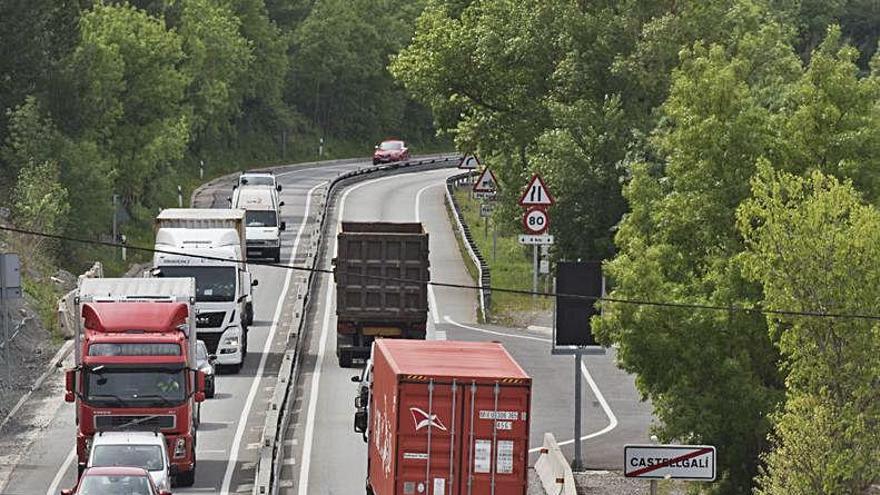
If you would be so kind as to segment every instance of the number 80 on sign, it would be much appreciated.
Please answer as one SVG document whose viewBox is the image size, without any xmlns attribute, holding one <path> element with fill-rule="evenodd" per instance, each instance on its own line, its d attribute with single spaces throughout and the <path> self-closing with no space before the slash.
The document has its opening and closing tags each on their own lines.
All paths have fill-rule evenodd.
<svg viewBox="0 0 880 495">
<path fill-rule="evenodd" d="M 536 235 L 545 233 L 549 227 L 550 221 L 547 213 L 543 208 L 533 207 L 526 211 L 523 217 L 523 223 L 526 233 Z"/>
</svg>

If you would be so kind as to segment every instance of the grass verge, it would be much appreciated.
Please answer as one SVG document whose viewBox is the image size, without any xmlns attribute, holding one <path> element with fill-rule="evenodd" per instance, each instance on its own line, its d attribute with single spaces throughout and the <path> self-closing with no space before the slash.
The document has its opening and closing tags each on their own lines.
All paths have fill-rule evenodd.
<svg viewBox="0 0 880 495">
<path fill-rule="evenodd" d="M 526 290 L 532 290 L 532 247 L 519 244 L 517 234 L 497 232 L 494 249 L 491 219 L 488 230 L 485 226 L 485 219 L 480 217 L 480 201 L 471 198 L 469 188 L 463 187 L 454 189 L 454 196 L 461 209 L 465 222 L 470 228 L 474 241 L 489 265 L 493 287 Z M 552 308 L 552 301 L 546 298 L 533 298 L 533 296 L 493 291 L 491 304 L 490 319 L 494 322 L 506 325 L 521 325 L 531 320 L 532 315 L 545 312 Z M 542 276 L 539 280 L 539 290 L 546 281 Z M 463 257 L 468 260 L 467 251 L 463 250 Z M 474 266 L 472 275 L 477 272 Z M 473 268 L 468 266 L 469 273 Z"/>
</svg>

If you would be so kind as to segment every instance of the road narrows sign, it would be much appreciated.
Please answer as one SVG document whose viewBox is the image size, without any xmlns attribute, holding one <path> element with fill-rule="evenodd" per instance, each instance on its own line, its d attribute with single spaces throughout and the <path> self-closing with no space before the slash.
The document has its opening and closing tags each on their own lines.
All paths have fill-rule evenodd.
<svg viewBox="0 0 880 495">
<path fill-rule="evenodd" d="M 478 179 L 473 186 L 473 191 L 479 193 L 493 193 L 497 191 L 497 180 L 492 171 L 487 166 L 482 172 Z"/>
<path fill-rule="evenodd" d="M 458 166 L 459 169 L 474 170 L 478 169 L 480 166 L 480 162 L 476 156 L 472 154 L 468 154 L 463 157 L 460 162 Z"/>
<path fill-rule="evenodd" d="M 524 207 L 537 206 L 545 207 L 553 205 L 555 201 L 543 180 L 539 174 L 535 174 L 528 184 L 519 201 L 519 204 Z"/>
<path fill-rule="evenodd" d="M 550 223 L 549 216 L 545 210 L 537 207 L 533 207 L 526 211 L 523 217 L 523 225 L 527 234 L 532 235 L 539 235 L 544 233 L 548 230 Z"/>
<path fill-rule="evenodd" d="M 716 476 L 716 450 L 714 446 L 702 445 L 626 445 L 624 455 L 624 477 L 651 479 L 675 479 L 705 481 L 714 481 Z"/>
</svg>

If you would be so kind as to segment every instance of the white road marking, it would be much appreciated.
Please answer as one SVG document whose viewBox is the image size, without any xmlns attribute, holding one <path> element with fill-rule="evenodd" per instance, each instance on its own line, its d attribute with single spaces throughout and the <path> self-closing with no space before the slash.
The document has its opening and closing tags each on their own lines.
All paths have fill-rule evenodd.
<svg viewBox="0 0 880 495">
<path fill-rule="evenodd" d="M 289 287 L 292 276 L 294 270 L 288 268 L 282 290 L 278 299 L 272 325 L 266 340 L 258 368 L 254 377 L 239 420 L 234 439 L 232 443 L 230 455 L 221 487 L 221 495 L 228 495 L 237 460 L 238 453 L 249 415 L 262 377 L 269 352 L 272 343 L 278 326 L 279 318 Z M 302 221 L 297 232 L 287 267 L 294 267 L 295 257 L 309 214 L 313 192 L 324 185 L 323 181 L 309 190 L 307 194 L 306 203 Z"/>
<path fill-rule="evenodd" d="M 429 311 L 431 312 L 433 319 L 435 325 L 440 324 L 439 309 L 437 305 L 435 294 L 432 285 L 428 285 L 427 288 L 429 300 Z M 417 192 L 415 200 L 415 222 L 421 222 L 420 207 L 421 195 L 428 189 L 441 184 L 432 184 L 422 188 Z M 446 340 L 445 339 L 438 339 L 440 340 Z"/>
<path fill-rule="evenodd" d="M 318 399 L 321 373 L 326 352 L 327 337 L 329 332 L 331 307 L 335 293 L 335 286 L 330 279 L 328 283 L 321 332 L 317 353 L 317 359 L 311 380 L 309 401 L 303 440 L 303 449 L 301 459 L 298 491 L 298 495 L 309 495 L 309 477 L 311 454 L 314 438 L 315 421 Z M 346 189 L 339 201 L 337 221 L 343 221 L 346 201 L 350 193 L 360 188 L 370 184 L 391 179 L 399 178 L 399 176 L 393 175 L 362 182 Z M 334 247 L 333 252 L 335 257 L 338 250 L 338 244 L 334 235 Z"/>
<path fill-rule="evenodd" d="M 475 327 L 462 324 L 453 320 L 448 316 L 444 316 L 446 322 L 458 327 L 482 333 L 500 336 L 509 337 L 542 342 L 550 343 L 551 339 L 511 333 L 499 332 Z"/>
<path fill-rule="evenodd" d="M 76 448 L 74 448 L 68 455 L 61 468 L 56 474 L 51 483 L 49 488 L 46 493 L 46 495 L 56 495 L 59 491 L 60 484 L 64 476 L 71 466 L 76 456 Z"/>
<path fill-rule="evenodd" d="M 581 371 L 594 395 L 600 404 L 609 422 L 604 428 L 595 432 L 582 436 L 581 441 L 588 440 L 610 432 L 618 426 L 618 421 L 613 411 L 604 397 L 601 391 L 589 372 L 583 360 L 581 363 Z M 444 319 L 449 323 L 462 328 L 478 332 L 501 336 L 503 336 L 545 342 L 549 343 L 550 339 L 492 331 L 465 325 L 458 323 L 447 316 Z M 561 446 L 572 444 L 574 443 L 574 438 L 557 443 Z M 529 453 L 538 452 L 542 447 L 537 447 L 529 450 Z"/>
</svg>

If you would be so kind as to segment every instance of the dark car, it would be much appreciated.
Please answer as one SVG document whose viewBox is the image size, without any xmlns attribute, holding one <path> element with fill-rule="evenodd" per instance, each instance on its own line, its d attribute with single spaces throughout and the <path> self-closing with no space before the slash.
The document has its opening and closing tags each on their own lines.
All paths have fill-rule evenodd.
<svg viewBox="0 0 880 495">
<path fill-rule="evenodd" d="M 115 466 L 117 467 L 96 467 L 88 468 L 84 471 L 75 488 L 62 490 L 60 495 L 108 495 L 115 494 L 138 495 L 172 495 L 166 491 L 159 491 L 153 481 L 148 471 L 142 468 Z"/>
<path fill-rule="evenodd" d="M 404 141 L 400 140 L 385 140 L 375 147 L 375 150 L 373 156 L 373 164 L 410 160 L 410 152 Z"/>
</svg>

